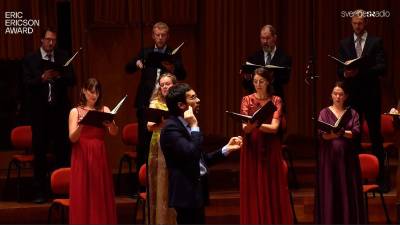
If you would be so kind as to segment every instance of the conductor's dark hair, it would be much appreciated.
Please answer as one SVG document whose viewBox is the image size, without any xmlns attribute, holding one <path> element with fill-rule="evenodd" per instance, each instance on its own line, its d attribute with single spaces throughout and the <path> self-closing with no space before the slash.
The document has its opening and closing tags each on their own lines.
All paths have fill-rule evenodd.
<svg viewBox="0 0 400 225">
<path fill-rule="evenodd" d="M 46 32 L 49 32 L 47 31 L 54 33 L 58 34 L 57 33 L 56 29 L 53 28 L 53 27 L 47 27 L 41 31 L 41 38 L 45 38 Z"/>
<path fill-rule="evenodd" d="M 95 104 L 95 109 L 98 110 L 102 109 L 103 105 L 102 104 L 102 88 L 100 83 L 97 79 L 93 78 L 88 78 L 88 79 L 84 84 L 81 89 L 80 96 L 80 106 L 84 106 L 87 104 L 87 100 L 83 91 L 85 90 L 83 89 L 90 91 L 94 91 L 98 93 L 98 98 Z"/>
<path fill-rule="evenodd" d="M 166 103 L 169 111 L 171 115 L 178 116 L 182 113 L 178 105 L 179 102 L 186 103 L 186 92 L 187 92 L 193 89 L 186 83 L 177 83 L 170 88 L 166 97 Z"/>
</svg>

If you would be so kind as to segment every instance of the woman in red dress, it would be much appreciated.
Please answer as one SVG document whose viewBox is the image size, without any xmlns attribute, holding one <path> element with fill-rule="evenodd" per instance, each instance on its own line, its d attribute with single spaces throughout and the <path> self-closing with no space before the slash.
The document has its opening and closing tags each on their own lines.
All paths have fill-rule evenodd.
<svg viewBox="0 0 400 225">
<path fill-rule="evenodd" d="M 264 121 L 259 121 L 243 124 L 243 129 L 245 136 L 240 158 L 240 220 L 241 224 L 289 224 L 293 222 L 288 189 L 287 178 L 284 171 L 280 137 L 277 133 L 280 125 L 281 117 L 281 110 L 282 106 L 280 97 L 271 95 L 272 90 L 270 86 L 272 75 L 261 67 L 255 71 L 253 82 L 256 92 L 250 95 L 243 97 L 241 105 L 241 114 L 251 115 L 271 100 L 277 110 Z"/>
<path fill-rule="evenodd" d="M 80 105 L 72 109 L 69 116 L 69 136 L 72 143 L 70 196 L 70 213 L 69 220 L 70 224 L 117 224 L 114 190 L 111 171 L 107 159 L 107 154 L 105 146 L 104 137 L 106 132 L 112 135 L 118 134 L 118 128 L 113 120 L 103 123 L 104 127 L 100 128 L 92 126 L 81 125 L 79 122 L 86 114 L 89 110 L 94 110 L 110 112 L 108 107 L 102 105 L 102 92 L 100 83 L 95 78 L 89 78 L 82 88 L 80 96 Z"/>
</svg>

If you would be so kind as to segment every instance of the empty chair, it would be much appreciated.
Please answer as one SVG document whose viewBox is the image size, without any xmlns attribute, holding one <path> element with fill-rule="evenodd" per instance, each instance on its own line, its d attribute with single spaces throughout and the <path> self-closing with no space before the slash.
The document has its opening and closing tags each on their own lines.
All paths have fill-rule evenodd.
<svg viewBox="0 0 400 225">
<path fill-rule="evenodd" d="M 135 162 L 137 158 L 137 152 L 136 147 L 138 143 L 138 124 L 136 123 L 129 123 L 123 127 L 122 134 L 122 142 L 126 145 L 131 147 L 131 150 L 127 151 L 124 152 L 123 155 L 120 160 L 119 164 L 119 168 L 117 178 L 117 188 L 116 192 L 119 193 L 120 191 L 120 185 L 123 166 L 125 162 L 128 166 L 128 170 L 130 177 L 132 177 L 134 173 L 133 174 L 132 167 L 132 162 Z"/>
<path fill-rule="evenodd" d="M 21 187 L 21 170 L 25 168 L 32 168 L 33 156 L 31 152 L 32 144 L 32 135 L 31 126 L 16 126 L 11 132 L 11 141 L 13 146 L 15 150 L 23 150 L 23 153 L 15 154 L 13 155 L 8 167 L 5 188 L 8 188 L 11 172 L 14 168 L 17 173 L 17 181 L 16 185 L 17 197 L 17 201 L 20 201 Z M 2 192 L 5 193 L 7 192 Z"/>
<path fill-rule="evenodd" d="M 53 210 L 58 209 L 61 213 L 61 223 L 66 223 L 66 219 L 68 215 L 67 213 L 69 208 L 70 203 L 69 194 L 69 188 L 71 176 L 71 169 L 69 168 L 61 168 L 54 171 L 51 176 L 51 190 L 54 195 L 61 196 L 65 198 L 58 198 L 54 199 L 49 209 L 48 216 L 48 225 L 49 223 L 50 225 L 53 214 Z"/>
<path fill-rule="evenodd" d="M 146 205 L 147 195 L 147 191 L 143 192 L 138 191 L 137 198 L 137 200 L 134 211 L 134 221 L 136 224 L 137 214 L 138 210 L 140 206 L 142 207 L 143 217 L 143 224 L 145 224 L 146 218 Z M 147 188 L 147 169 L 146 164 L 143 164 L 140 168 L 138 176 L 139 185 Z"/>
<path fill-rule="evenodd" d="M 397 147 L 394 142 L 395 129 L 394 124 L 393 117 L 389 115 L 386 115 L 382 114 L 381 117 L 381 133 L 383 137 L 384 162 L 384 172 L 385 184 L 388 185 L 388 189 L 390 189 L 390 175 L 389 160 L 389 156 L 390 152 L 397 152 Z M 371 150 L 372 146 L 372 142 L 362 142 L 361 147 L 366 150 Z M 362 125 L 363 125 L 363 131 L 368 138 L 369 136 L 369 131 L 368 126 L 365 120 L 364 121 Z"/>
<path fill-rule="evenodd" d="M 388 224 L 392 223 L 391 222 L 390 217 L 389 217 L 386 205 L 384 201 L 384 197 L 382 192 L 377 183 L 375 183 L 375 179 L 377 178 L 379 171 L 379 162 L 376 156 L 375 156 L 371 154 L 359 154 L 360 165 L 361 169 L 361 176 L 364 182 L 363 187 L 363 191 L 365 200 L 365 204 L 367 220 L 368 222 L 368 193 L 370 192 L 375 193 L 373 192 L 378 192 L 380 195 L 382 205 L 386 218 Z M 372 180 L 373 182 L 370 181 Z"/>
</svg>

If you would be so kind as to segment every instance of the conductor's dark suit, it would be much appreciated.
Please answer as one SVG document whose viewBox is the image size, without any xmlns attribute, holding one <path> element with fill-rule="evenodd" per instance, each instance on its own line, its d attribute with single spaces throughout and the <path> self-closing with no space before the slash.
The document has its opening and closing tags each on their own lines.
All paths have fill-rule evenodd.
<svg viewBox="0 0 400 225">
<path fill-rule="evenodd" d="M 382 182 L 383 176 L 384 154 L 382 144 L 383 139 L 380 132 L 381 126 L 380 120 L 381 112 L 381 94 L 380 81 L 379 77 L 385 74 L 386 68 L 385 58 L 382 39 L 368 34 L 362 52 L 362 57 L 366 57 L 366 63 L 358 68 L 359 72 L 355 77 L 349 78 L 344 78 L 344 68 L 341 64 L 338 69 L 338 74 L 339 78 L 345 81 L 349 89 L 349 104 L 357 111 L 360 116 L 360 121 L 361 125 L 365 117 L 367 122 L 371 141 L 372 143 L 373 153 L 378 157 L 381 167 L 380 178 Z M 345 61 L 357 58 L 354 36 L 353 35 L 340 41 L 339 56 L 341 60 Z M 360 136 L 357 141 L 359 143 L 361 139 Z"/>
<path fill-rule="evenodd" d="M 277 47 L 274 55 L 271 60 L 270 64 L 278 66 L 286 67 L 288 69 L 282 69 L 274 71 L 273 81 L 272 84 L 273 90 L 273 94 L 279 96 L 284 100 L 284 95 L 283 86 L 289 82 L 292 62 L 290 57 L 285 54 L 281 49 Z M 252 55 L 247 58 L 247 62 L 259 65 L 266 65 L 264 54 L 264 50 L 259 50 Z M 251 80 L 243 80 L 242 85 L 249 93 L 253 93 L 255 90 Z"/>
<path fill-rule="evenodd" d="M 35 183 L 42 192 L 44 190 L 45 180 L 47 170 L 46 157 L 49 147 L 52 143 L 53 151 L 56 157 L 56 168 L 62 167 L 66 167 L 70 165 L 70 147 L 68 133 L 68 117 L 71 106 L 68 96 L 68 87 L 74 85 L 75 79 L 71 65 L 67 67 L 61 67 L 68 59 L 67 53 L 63 51 L 54 49 L 54 63 L 60 72 L 60 77 L 55 79 L 51 83 L 51 89 L 49 89 L 49 81 L 42 81 L 41 76 L 47 68 L 41 54 L 40 50 L 29 54 L 24 58 L 23 65 L 23 80 L 27 90 L 27 95 L 32 126 L 32 147 L 34 155 L 34 171 Z"/>
<path fill-rule="evenodd" d="M 208 204 L 209 198 L 209 194 L 207 184 L 207 173 L 201 176 L 200 173 L 200 160 L 205 167 L 214 163 L 216 160 L 224 158 L 221 149 L 207 154 L 203 152 L 201 147 L 203 139 L 201 132 L 189 131 L 177 117 L 173 116 L 166 120 L 164 128 L 161 130 L 160 141 L 161 148 L 164 154 L 169 173 L 169 206 L 175 208 L 178 213 L 178 224 L 183 212 L 192 211 L 183 217 L 198 217 L 188 222 L 191 223 L 204 223 L 204 206 Z M 197 212 L 201 215 L 192 215 Z"/>
<path fill-rule="evenodd" d="M 145 114 L 145 109 L 148 108 L 150 102 L 150 98 L 155 87 L 157 80 L 157 66 L 152 64 L 147 64 L 146 61 L 148 54 L 156 50 L 154 47 L 142 49 L 139 54 L 130 61 L 128 63 L 125 68 L 126 72 L 130 74 L 135 73 L 139 69 L 136 65 L 136 61 L 140 59 L 144 64 L 145 66 L 142 70 L 142 75 L 136 93 L 136 97 L 134 105 L 137 110 L 137 117 L 139 129 L 139 140 L 140 142 L 138 148 L 138 161 L 137 166 L 139 167 L 144 164 L 147 157 L 151 136 L 151 134 L 147 129 L 147 120 Z M 186 72 L 182 64 L 181 59 L 179 52 L 178 52 L 176 57 L 174 57 L 172 63 L 174 66 L 174 71 L 171 73 L 176 76 L 177 80 L 182 80 L 186 78 Z M 170 54 L 174 50 L 167 46 L 165 53 Z M 160 75 L 166 72 L 166 68 L 159 66 L 160 71 Z"/>
</svg>

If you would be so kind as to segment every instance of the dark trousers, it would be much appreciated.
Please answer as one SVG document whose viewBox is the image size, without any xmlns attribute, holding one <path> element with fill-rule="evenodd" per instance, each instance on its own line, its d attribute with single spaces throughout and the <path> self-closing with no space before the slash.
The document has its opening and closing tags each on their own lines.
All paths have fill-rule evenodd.
<svg viewBox="0 0 400 225">
<path fill-rule="evenodd" d="M 37 190 L 41 192 L 46 192 L 46 185 L 48 181 L 47 176 L 53 169 L 70 166 L 70 145 L 68 131 L 68 111 L 64 108 L 59 108 L 50 105 L 43 107 L 39 110 L 32 113 L 32 150 L 34 157 L 33 165 L 34 169 L 34 185 Z M 55 158 L 53 166 L 48 165 L 47 153 L 49 153 L 51 149 Z"/>
<path fill-rule="evenodd" d="M 180 224 L 205 224 L 205 211 L 204 207 L 198 208 L 183 208 L 175 207 L 175 208 L 177 215 L 177 223 Z"/>
<path fill-rule="evenodd" d="M 366 97 L 353 102 L 352 107 L 358 112 L 361 130 L 362 133 L 362 125 L 365 119 L 368 127 L 369 136 L 372 146 L 372 153 L 378 158 L 379 162 L 379 170 L 378 183 L 383 184 L 384 180 L 384 159 L 383 138 L 381 132 L 381 109 L 380 96 L 374 98 L 372 97 Z M 361 150 L 361 145 L 360 147 L 361 139 L 361 135 L 355 138 L 355 144 L 357 148 Z"/>
<path fill-rule="evenodd" d="M 138 172 L 139 170 L 141 165 L 145 164 L 147 160 L 148 156 L 149 149 L 152 133 L 147 130 L 147 123 L 146 112 L 146 108 L 142 107 L 137 109 L 138 132 L 138 143 L 139 141 L 137 148 L 137 163 L 136 168 Z"/>
</svg>

